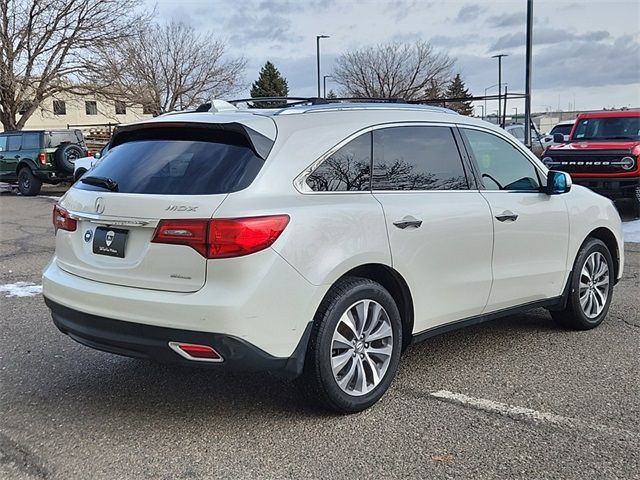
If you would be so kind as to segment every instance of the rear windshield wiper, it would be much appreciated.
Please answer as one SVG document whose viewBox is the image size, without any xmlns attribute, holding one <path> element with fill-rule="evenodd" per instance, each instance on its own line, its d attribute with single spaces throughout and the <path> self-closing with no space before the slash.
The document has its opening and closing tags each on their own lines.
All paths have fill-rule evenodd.
<svg viewBox="0 0 640 480">
<path fill-rule="evenodd" d="M 105 188 L 113 192 L 118 192 L 118 186 L 117 182 L 111 179 L 106 177 L 101 177 L 89 176 L 87 177 L 82 177 L 80 181 L 83 183 L 104 188 Z"/>
</svg>

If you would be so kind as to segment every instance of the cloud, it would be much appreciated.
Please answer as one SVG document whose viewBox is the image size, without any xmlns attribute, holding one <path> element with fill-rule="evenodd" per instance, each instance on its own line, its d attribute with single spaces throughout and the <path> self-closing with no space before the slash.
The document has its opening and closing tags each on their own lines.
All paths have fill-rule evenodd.
<svg viewBox="0 0 640 480">
<path fill-rule="evenodd" d="M 388 4 L 384 8 L 385 14 L 389 14 L 393 17 L 395 21 L 400 21 L 415 14 L 416 11 L 424 11 L 433 6 L 433 2 L 422 0 L 396 0 Z"/>
<path fill-rule="evenodd" d="M 463 46 L 471 44 L 478 43 L 481 39 L 480 35 L 474 33 L 456 36 L 440 35 L 433 36 L 429 41 L 432 45 L 440 47 L 449 49 Z"/>
<path fill-rule="evenodd" d="M 487 21 L 491 26 L 496 27 L 506 27 L 520 25 L 524 26 L 526 21 L 526 16 L 524 12 L 515 12 L 513 13 L 507 13 L 493 16 L 489 17 Z"/>
<path fill-rule="evenodd" d="M 590 42 L 595 42 L 603 40 L 610 37 L 609 33 L 605 31 L 599 31 L 587 32 L 583 34 L 575 34 L 566 30 L 547 28 L 540 28 L 533 31 L 533 43 L 536 45 L 552 45 L 574 40 Z M 525 32 L 518 32 L 501 36 L 489 48 L 489 52 L 513 48 L 524 47 L 526 40 Z"/>
<path fill-rule="evenodd" d="M 486 11 L 486 7 L 478 4 L 472 4 L 470 5 L 466 5 L 461 8 L 455 18 L 455 22 L 462 22 L 462 23 L 471 21 L 475 19 L 482 13 Z"/>
</svg>

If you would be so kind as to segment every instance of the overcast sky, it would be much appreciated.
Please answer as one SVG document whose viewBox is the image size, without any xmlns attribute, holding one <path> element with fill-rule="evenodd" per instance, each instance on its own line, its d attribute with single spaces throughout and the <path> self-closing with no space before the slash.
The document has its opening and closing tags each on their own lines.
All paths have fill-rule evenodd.
<svg viewBox="0 0 640 480">
<path fill-rule="evenodd" d="M 473 95 L 483 95 L 486 88 L 497 83 L 497 63 L 490 55 L 505 53 L 510 55 L 503 59 L 503 82 L 508 83 L 510 91 L 523 91 L 526 0 L 475 1 L 455 0 L 363 0 L 359 1 L 331 0 L 158 0 L 157 7 L 161 21 L 180 20 L 227 41 L 230 55 L 242 55 L 247 59 L 246 84 L 251 83 L 266 60 L 272 61 L 287 79 L 291 96 L 314 96 L 316 92 L 315 35 L 324 34 L 332 37 L 321 41 L 323 75 L 330 75 L 335 58 L 343 51 L 393 41 L 426 40 L 456 59 L 455 70 L 460 73 Z M 572 104 L 578 109 L 631 106 L 640 108 L 640 0 L 534 0 L 533 111 L 561 108 L 567 111 Z M 515 102 L 508 108 L 517 107 L 521 111 L 522 105 Z M 328 88 L 335 87 L 328 78 Z M 497 93 L 495 86 L 487 93 Z M 498 107 L 489 105 L 489 111 Z M 240 94 L 248 95 L 248 89 Z"/>
</svg>

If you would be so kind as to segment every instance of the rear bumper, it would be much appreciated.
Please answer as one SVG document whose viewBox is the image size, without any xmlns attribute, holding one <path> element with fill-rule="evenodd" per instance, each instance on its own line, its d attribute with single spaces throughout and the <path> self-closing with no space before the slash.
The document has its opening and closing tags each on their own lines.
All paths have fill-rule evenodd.
<svg viewBox="0 0 640 480">
<path fill-rule="evenodd" d="M 248 342 L 233 336 L 221 334 L 177 329 L 126 322 L 89 314 L 63 306 L 45 297 L 45 302 L 49 308 L 55 325 L 63 333 L 80 343 L 95 349 L 125 356 L 152 360 L 160 363 L 194 366 L 193 365 L 244 371 L 269 371 L 278 372 L 287 377 L 295 377 L 301 374 L 308 340 L 312 323 L 308 324 L 296 348 L 290 357 L 275 357 Z M 223 361 L 219 363 L 208 363 L 189 360 L 181 356 L 169 347 L 169 342 L 179 342 L 212 346 L 222 357 Z"/>
<path fill-rule="evenodd" d="M 42 181 L 46 183 L 50 183 L 54 184 L 56 183 L 73 181 L 73 174 L 54 170 L 48 170 L 32 169 L 33 174 Z"/>
<path fill-rule="evenodd" d="M 598 177 L 578 177 L 572 176 L 573 183 L 584 186 L 602 195 L 612 199 L 623 198 L 629 198 L 634 197 L 636 188 L 640 185 L 640 177 L 632 178 Z"/>
</svg>

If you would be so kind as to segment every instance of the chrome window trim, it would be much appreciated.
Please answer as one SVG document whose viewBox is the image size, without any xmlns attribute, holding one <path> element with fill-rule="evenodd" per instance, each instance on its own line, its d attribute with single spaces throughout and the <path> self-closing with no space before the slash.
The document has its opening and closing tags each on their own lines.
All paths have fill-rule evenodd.
<svg viewBox="0 0 640 480">
<path fill-rule="evenodd" d="M 322 155 L 300 173 L 294 180 L 293 185 L 298 192 L 305 195 L 367 194 L 378 193 L 421 193 L 442 192 L 479 191 L 475 189 L 445 190 L 378 190 L 370 189 L 358 191 L 313 191 L 306 182 L 308 176 L 328 158 L 345 145 L 359 136 L 367 133 L 386 128 L 419 126 L 426 127 L 441 127 L 456 128 L 458 123 L 452 122 L 442 122 L 416 121 L 396 122 L 398 121 L 373 125 L 364 128 L 350 135 L 341 141 Z M 464 160 L 462 157 L 462 152 L 459 152 L 461 161 L 464 167 Z"/>
</svg>

